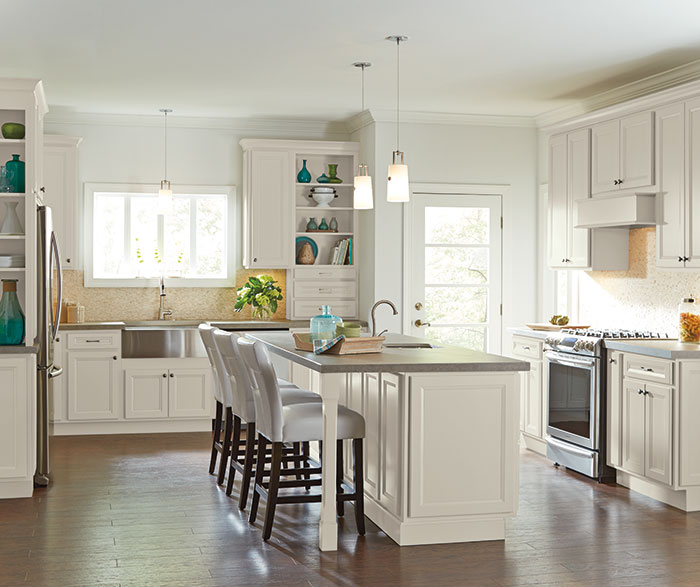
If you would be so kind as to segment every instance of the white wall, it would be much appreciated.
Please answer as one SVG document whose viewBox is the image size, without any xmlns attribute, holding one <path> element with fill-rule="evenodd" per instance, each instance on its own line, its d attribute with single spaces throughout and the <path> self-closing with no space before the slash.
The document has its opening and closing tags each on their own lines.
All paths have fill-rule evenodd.
<svg viewBox="0 0 700 587">
<path fill-rule="evenodd" d="M 504 349 L 509 348 L 506 328 L 530 321 L 536 318 L 538 281 L 537 276 L 537 136 L 535 128 L 410 123 L 401 125 L 400 149 L 405 152 L 411 183 L 507 184 L 511 186 L 503 202 L 504 219 L 503 258 Z M 375 139 L 374 150 L 375 208 L 373 212 L 374 236 L 374 270 L 370 275 L 363 265 L 361 271 L 362 288 L 368 292 L 361 298 L 361 316 L 369 312 L 368 299 L 390 298 L 400 309 L 400 315 L 393 318 L 388 311 L 381 314 L 381 327 L 400 332 L 402 313 L 402 232 L 403 226 L 402 205 L 386 203 L 386 174 L 392 152 L 396 147 L 395 124 L 379 122 L 373 124 Z"/>
</svg>

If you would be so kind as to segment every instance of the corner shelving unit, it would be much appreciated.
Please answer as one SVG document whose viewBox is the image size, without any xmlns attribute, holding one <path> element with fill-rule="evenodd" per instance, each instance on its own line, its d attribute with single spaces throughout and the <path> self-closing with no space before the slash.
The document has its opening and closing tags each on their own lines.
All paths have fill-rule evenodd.
<svg viewBox="0 0 700 587">
<path fill-rule="evenodd" d="M 41 81 L 29 79 L 1 79 L 0 84 L 0 125 L 6 122 L 18 122 L 25 125 L 25 139 L 10 139 L 0 138 L 0 165 L 4 165 L 15 154 L 19 154 L 21 160 L 25 162 L 25 179 L 26 193 L 14 193 L 0 192 L 0 228 L 7 213 L 6 201 L 18 201 L 17 211 L 24 227 L 24 235 L 0 235 L 0 254 L 25 254 L 25 268 L 0 268 L 0 279 L 18 279 L 18 295 L 26 320 L 25 345 L 33 345 L 36 334 L 37 303 L 36 256 L 36 207 L 40 202 L 41 168 L 43 141 L 43 116 L 48 111 Z"/>
</svg>

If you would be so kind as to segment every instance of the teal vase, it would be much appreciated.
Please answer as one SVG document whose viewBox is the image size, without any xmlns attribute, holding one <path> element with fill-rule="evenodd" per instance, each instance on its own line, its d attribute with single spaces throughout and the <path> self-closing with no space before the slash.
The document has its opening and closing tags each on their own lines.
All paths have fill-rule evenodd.
<svg viewBox="0 0 700 587">
<path fill-rule="evenodd" d="M 5 166 L 6 168 L 7 179 L 10 186 L 10 191 L 16 193 L 25 193 L 25 163 L 19 159 L 20 155 L 18 154 L 12 154 L 12 160 L 8 161 Z"/>
<path fill-rule="evenodd" d="M 318 230 L 318 226 L 316 222 L 315 218 L 309 218 L 309 221 L 306 226 L 306 230 L 309 231 L 313 231 Z"/>
<path fill-rule="evenodd" d="M 338 164 L 328 164 L 329 171 L 328 172 L 328 183 L 332 183 L 337 184 L 342 183 L 342 179 L 337 177 L 337 170 Z"/>
<path fill-rule="evenodd" d="M 325 173 L 323 174 L 317 178 L 317 182 L 320 183 L 330 183 L 329 179 L 326 175 Z"/>
<path fill-rule="evenodd" d="M 25 333 L 25 318 L 20 305 L 17 295 L 17 280 L 6 279 L 1 281 L 3 293 L 0 302 L 0 345 L 18 345 L 24 343 Z"/>
<path fill-rule="evenodd" d="M 336 325 L 344 323 L 341 318 L 331 314 L 331 307 L 328 305 L 323 305 L 321 309 L 322 310 L 322 314 L 312 317 L 310 321 L 310 340 L 329 340 L 335 338 L 336 334 Z"/>
<path fill-rule="evenodd" d="M 319 230 L 329 230 L 329 227 L 326 221 L 325 217 L 324 217 L 319 225 Z"/>
<path fill-rule="evenodd" d="M 306 166 L 307 160 L 303 160 L 303 164 L 302 169 L 298 172 L 297 177 L 297 181 L 300 183 L 310 183 L 311 179 L 311 175 Z"/>
</svg>

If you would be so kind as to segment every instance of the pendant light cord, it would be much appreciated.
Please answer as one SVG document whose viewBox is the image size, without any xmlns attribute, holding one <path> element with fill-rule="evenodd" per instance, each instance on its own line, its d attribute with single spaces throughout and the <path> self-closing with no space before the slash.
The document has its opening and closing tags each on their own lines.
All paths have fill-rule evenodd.
<svg viewBox="0 0 700 587">
<path fill-rule="evenodd" d="M 366 65 L 364 63 L 361 67 L 361 112 L 363 112 L 365 108 L 364 109 L 365 89 L 365 69 Z"/>
<path fill-rule="evenodd" d="M 164 112 L 165 121 L 164 126 L 164 155 L 165 153 L 164 160 L 164 179 L 167 180 L 167 150 L 168 146 L 167 137 L 167 117 L 168 113 L 166 109 Z"/>
<path fill-rule="evenodd" d="M 397 84 L 397 102 L 396 125 L 396 131 L 397 145 L 396 150 L 399 151 L 399 122 L 400 100 L 400 90 L 399 92 L 400 84 L 400 38 L 397 38 L 397 78 L 396 76 Z"/>
</svg>

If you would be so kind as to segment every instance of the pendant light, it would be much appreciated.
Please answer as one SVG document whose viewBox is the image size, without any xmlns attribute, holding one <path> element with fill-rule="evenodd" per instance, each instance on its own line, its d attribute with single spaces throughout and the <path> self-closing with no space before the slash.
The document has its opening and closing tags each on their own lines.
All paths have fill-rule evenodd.
<svg viewBox="0 0 700 587">
<path fill-rule="evenodd" d="M 158 208 L 160 213 L 164 214 L 170 211 L 172 207 L 172 195 L 171 184 L 167 177 L 167 115 L 172 112 L 172 109 L 161 109 L 159 110 L 164 116 L 164 178 L 160 183 L 160 187 L 158 197 Z"/>
<path fill-rule="evenodd" d="M 396 43 L 397 51 L 397 91 L 396 132 L 396 149 L 392 154 L 392 163 L 389 167 L 388 172 L 387 197 L 387 202 L 405 202 L 409 201 L 410 197 L 408 175 L 408 167 L 404 163 L 404 153 L 399 150 L 399 112 L 400 62 L 399 58 L 400 44 L 408 40 L 408 36 L 398 35 L 393 35 L 386 38 L 389 42 Z"/>
<path fill-rule="evenodd" d="M 373 198 L 372 179 L 368 172 L 368 166 L 360 163 L 358 173 L 354 178 L 354 188 L 353 209 L 373 209 Z M 362 69 L 361 112 L 364 112 L 364 78 L 365 68 L 371 67 L 371 63 L 367 62 L 357 62 L 352 65 Z"/>
</svg>

